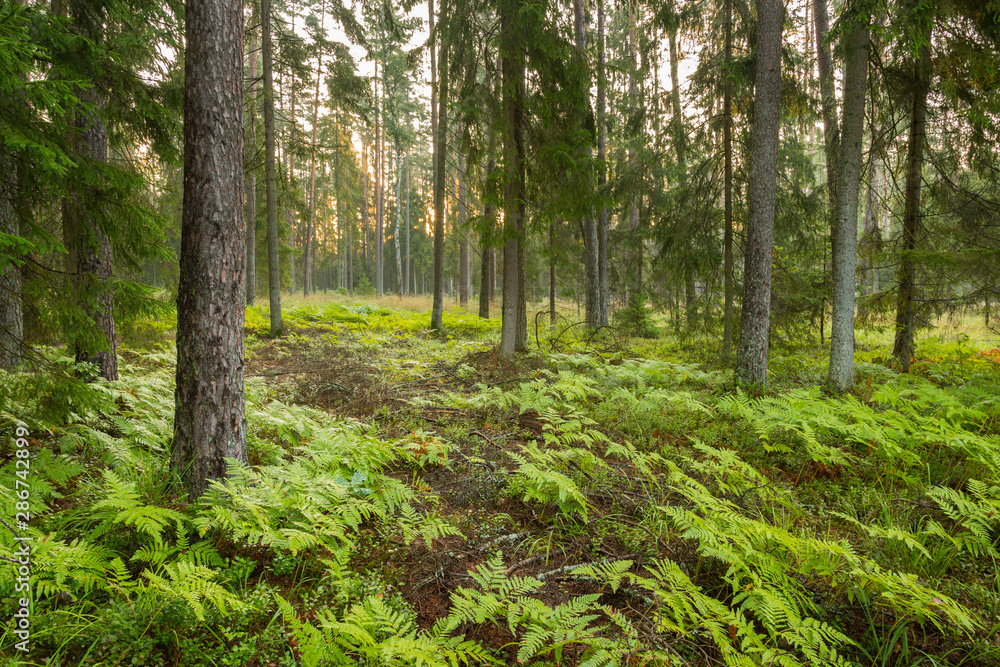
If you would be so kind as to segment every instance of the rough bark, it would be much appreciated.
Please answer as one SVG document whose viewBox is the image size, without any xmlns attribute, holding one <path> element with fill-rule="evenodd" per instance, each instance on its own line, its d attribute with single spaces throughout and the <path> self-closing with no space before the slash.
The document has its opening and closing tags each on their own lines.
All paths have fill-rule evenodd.
<svg viewBox="0 0 1000 667">
<path fill-rule="evenodd" d="M 831 353 L 828 377 L 829 385 L 839 391 L 850 389 L 854 381 L 854 322 L 856 301 L 857 230 L 866 89 L 868 85 L 867 69 L 870 43 L 870 31 L 867 17 L 861 14 L 854 14 L 855 23 L 849 26 L 844 34 L 845 54 L 842 136 L 838 157 L 838 201 L 834 233 L 833 293 L 831 327 Z"/>
<path fill-rule="evenodd" d="M 492 205 L 488 202 L 484 204 L 484 218 L 488 226 L 488 232 L 483 234 L 480 279 L 479 306 L 479 317 L 489 320 L 490 314 L 490 302 L 493 296 L 492 271 L 494 249 L 492 245 L 495 222 L 493 218 L 494 213 Z M 486 166 L 487 181 L 495 168 L 495 161 L 491 158 Z"/>
<path fill-rule="evenodd" d="M 724 181 L 724 237 L 723 242 L 724 264 L 724 301 L 722 357 L 724 361 L 729 361 L 733 344 L 734 300 L 733 213 L 732 196 L 733 163 L 732 158 L 732 74 L 730 70 L 732 62 L 732 0 L 725 0 L 725 61 L 726 69 L 724 83 L 723 106 Z"/>
<path fill-rule="evenodd" d="M 600 303 L 599 292 L 600 288 L 598 234 L 596 217 L 592 214 L 583 215 L 581 221 L 584 239 L 585 271 L 586 282 L 585 289 L 586 311 L 586 327 L 592 331 L 600 327 Z M 576 49 L 585 61 L 587 57 L 586 34 L 586 18 L 583 0 L 573 0 L 574 14 L 574 30 Z"/>
<path fill-rule="evenodd" d="M 433 268 L 433 302 L 431 328 L 437 330 L 443 329 L 444 273 L 444 239 L 445 169 L 447 146 L 447 101 L 449 80 L 447 40 L 439 36 L 440 57 L 439 62 L 441 71 L 436 100 L 438 108 L 435 144 L 434 211 Z M 448 0 L 443 0 L 440 11 L 442 24 L 447 20 Z"/>
<path fill-rule="evenodd" d="M 305 233 L 303 259 L 304 266 L 303 295 L 308 296 L 313 290 L 313 240 L 315 220 L 316 202 L 315 175 L 316 169 L 318 122 L 319 96 L 322 71 L 322 53 L 320 52 L 317 57 L 316 81 L 314 95 L 312 126 L 310 172 L 310 210 Z M 325 19 L 325 2 L 321 2 L 320 34 L 323 34 Z"/>
<path fill-rule="evenodd" d="M 519 32 L 517 28 L 522 4 L 521 0 L 504 0 L 500 7 L 501 39 L 502 98 L 504 163 L 507 174 L 504 196 L 504 221 L 503 290 L 501 336 L 499 355 L 500 359 L 511 359 L 518 347 L 519 329 L 519 294 L 523 294 L 523 263 L 519 260 L 522 254 L 521 245 L 525 207 L 525 152 L 521 111 L 523 106 L 525 66 Z"/>
<path fill-rule="evenodd" d="M 276 147 L 274 109 L 274 93 L 272 60 L 273 52 L 270 24 L 271 0 L 261 0 L 262 49 L 265 145 L 265 187 L 267 230 L 268 277 L 269 287 L 270 333 L 272 337 L 280 336 L 283 331 L 281 308 L 279 249 L 276 180 Z"/>
<path fill-rule="evenodd" d="M 465 156 L 460 153 L 458 161 L 458 171 L 457 175 L 459 200 L 458 207 L 458 227 L 457 231 L 459 238 L 459 296 L 460 306 L 464 309 L 468 307 L 469 287 L 469 246 L 466 226 L 467 222 L 467 193 L 465 175 Z"/>
<path fill-rule="evenodd" d="M 924 34 L 924 43 L 919 47 L 918 58 L 914 66 L 912 102 L 907 154 L 901 254 L 900 260 L 894 347 L 894 356 L 904 372 L 908 372 L 914 349 L 914 313 L 915 263 L 912 254 L 916 247 L 916 238 L 919 225 L 922 178 L 926 124 L 927 99 L 930 87 L 931 69 L 929 45 L 931 37 L 931 26 L 929 22 Z"/>
<path fill-rule="evenodd" d="M 375 287 L 377 296 L 384 295 L 383 252 L 384 198 L 383 200 L 384 180 L 383 175 L 384 145 L 380 123 L 380 101 L 378 83 L 378 62 L 375 66 L 375 194 L 376 201 L 375 218 Z"/>
<path fill-rule="evenodd" d="M 410 253 L 411 249 L 411 234 L 412 226 L 410 214 L 410 199 L 411 185 L 410 181 L 411 175 L 411 166 L 408 161 L 407 168 L 406 219 L 407 226 L 406 231 L 406 250 L 404 274 L 404 293 L 408 294 L 412 294 L 411 280 L 410 275 L 411 257 Z"/>
<path fill-rule="evenodd" d="M 246 132 L 247 150 L 251 168 L 247 176 L 246 185 L 246 217 L 245 221 L 246 233 L 246 305 L 253 306 L 256 298 L 256 171 L 255 167 L 256 153 L 256 114 L 257 64 L 259 43 L 256 29 L 252 29 L 250 51 L 248 55 L 249 64 L 250 92 L 247 107 Z M 255 1 L 253 15 L 256 19 L 258 6 Z"/>
<path fill-rule="evenodd" d="M 606 99 L 605 44 L 604 36 L 604 0 L 598 0 L 598 72 L 597 105 L 598 157 L 598 190 L 602 191 L 606 183 Z M 609 325 L 609 293 L 607 243 L 607 238 L 609 215 L 607 207 L 602 206 L 599 212 L 597 224 L 598 266 L 598 326 L 605 326 Z"/>
<path fill-rule="evenodd" d="M 112 276 L 112 266 L 110 240 L 102 226 L 108 222 L 102 219 L 100 186 L 83 185 L 72 189 L 63 203 L 63 241 L 68 250 L 67 268 L 75 295 L 84 312 L 97 326 L 91 330 L 75 332 L 73 344 L 76 363 L 87 362 L 95 365 L 100 376 L 117 381 L 116 331 L 113 316 L 113 294 L 108 282 Z M 71 120 L 78 131 L 72 141 L 74 150 L 81 160 L 99 164 L 108 162 L 108 135 L 102 114 L 106 102 L 96 86 L 77 91 L 79 99 L 90 107 L 89 112 L 80 112 Z M 103 12 L 82 2 L 70 2 L 73 28 L 76 33 L 96 43 L 104 41 Z"/>
<path fill-rule="evenodd" d="M 243 197 L 243 83 L 233 72 L 241 72 L 243 53 L 243 16 L 241 0 L 188 0 L 186 7 L 186 38 L 184 127 L 184 188 L 178 305 L 176 390 L 172 464 L 192 498 L 202 495 L 210 479 L 222 478 L 227 472 L 226 459 L 247 460 L 244 382 L 244 360 L 245 242 L 242 217 Z"/>
<path fill-rule="evenodd" d="M 834 74 L 830 50 L 827 40 L 829 29 L 826 0 L 812 0 L 816 37 L 817 61 L 821 99 L 821 110 L 824 128 L 824 140 L 828 194 L 830 209 L 834 210 L 837 203 L 837 154 L 840 142 L 838 123 L 837 119 Z"/>
<path fill-rule="evenodd" d="M 394 236 L 394 243 L 398 289 L 398 293 L 401 295 L 405 294 L 405 285 L 404 276 L 402 268 L 401 236 L 402 198 L 402 172 L 401 145 L 397 142 L 395 147 L 396 157 L 396 195 L 395 200 L 396 218 Z"/>
<path fill-rule="evenodd" d="M 23 313 L 20 269 L 13 261 L 5 262 L 0 258 L 0 368 L 11 369 L 19 364 L 23 356 Z M 17 196 L 20 190 L 19 175 L 15 156 L 9 153 L 6 146 L 0 145 L 0 197 L 0 232 L 14 236 L 20 236 L 20 227 L 16 209 Z"/>
<path fill-rule="evenodd" d="M 783 8 L 781 0 L 758 0 L 758 16 L 750 178 L 749 183 L 749 207 L 745 261 L 743 306 L 741 320 L 741 332 L 736 361 L 735 378 L 746 385 L 767 386 L 767 377 L 771 287 L 771 277 L 777 178 L 777 161 L 780 120 L 780 91 L 781 43 Z"/>
</svg>

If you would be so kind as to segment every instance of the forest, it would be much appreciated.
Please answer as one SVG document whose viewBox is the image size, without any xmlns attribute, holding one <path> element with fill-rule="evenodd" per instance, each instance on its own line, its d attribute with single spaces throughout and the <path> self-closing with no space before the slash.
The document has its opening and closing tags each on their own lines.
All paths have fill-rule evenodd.
<svg viewBox="0 0 1000 667">
<path fill-rule="evenodd" d="M 993 312 L 1000 288 L 1000 0 L 426 0 L 1 0 L 0 24 L 0 655 L 9 665 L 222 667 L 369 666 L 995 667 L 1000 664 L 1000 323 Z"/>
</svg>

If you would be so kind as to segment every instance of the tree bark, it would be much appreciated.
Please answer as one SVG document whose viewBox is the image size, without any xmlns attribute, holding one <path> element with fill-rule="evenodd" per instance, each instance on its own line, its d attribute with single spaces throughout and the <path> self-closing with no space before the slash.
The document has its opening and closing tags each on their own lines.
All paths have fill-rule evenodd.
<svg viewBox="0 0 1000 667">
<path fill-rule="evenodd" d="M 107 282 L 113 277 L 110 241 L 103 227 L 108 221 L 102 220 L 100 185 L 73 188 L 63 204 L 64 244 L 69 251 L 67 263 L 76 295 L 85 313 L 96 325 L 96 329 L 76 333 L 73 342 L 76 363 L 93 363 L 101 376 L 109 380 L 118 380 L 115 324 L 113 316 L 113 293 Z M 75 151 L 82 160 L 106 164 L 108 160 L 108 134 L 102 115 L 106 102 L 95 87 L 78 91 L 79 99 L 90 106 L 90 112 L 79 112 L 72 121 L 78 132 L 73 142 Z M 95 43 L 103 41 L 103 17 L 97 8 L 74 2 L 70 4 L 74 31 Z"/>
<path fill-rule="evenodd" d="M 520 32 L 517 28 L 523 0 L 502 0 L 499 11 L 501 27 L 501 47 L 503 135 L 504 164 L 507 173 L 504 197 L 504 228 L 505 243 L 503 259 L 503 294 L 501 336 L 499 355 L 500 359 L 511 359 L 518 347 L 520 294 L 523 294 L 523 269 L 521 245 L 525 207 L 525 155 L 522 120 L 525 77 L 525 65 Z"/>
<path fill-rule="evenodd" d="M 404 293 L 408 294 L 412 294 L 413 290 L 411 286 L 410 272 L 411 262 L 411 234 L 412 226 L 410 214 L 411 172 L 412 166 L 409 160 L 407 166 L 406 219 L 407 224 L 406 233 L 406 250 L 404 274 Z"/>
<path fill-rule="evenodd" d="M 844 35 L 845 53 L 842 136 L 838 157 L 838 202 L 834 233 L 833 293 L 831 327 L 831 352 L 828 381 L 835 390 L 844 391 L 854 386 L 854 322 L 856 302 L 857 228 L 866 92 L 868 84 L 867 70 L 870 42 L 870 30 L 867 16 L 853 12 L 854 23 L 848 27 Z"/>
<path fill-rule="evenodd" d="M 444 271 L 444 231 L 445 177 L 447 145 L 447 102 L 449 78 L 447 40 L 439 34 L 440 64 L 440 80 L 437 90 L 437 100 L 438 112 L 437 116 L 434 184 L 433 299 L 431 328 L 435 330 L 443 329 Z M 448 0 L 443 0 L 440 7 L 442 24 L 447 20 Z"/>
<path fill-rule="evenodd" d="M 606 74 L 605 69 L 604 0 L 598 0 L 598 72 L 597 105 L 598 157 L 598 189 L 601 193 L 606 183 L 606 136 L 607 132 L 606 113 Z M 598 326 L 609 326 L 609 295 L 607 238 L 609 215 L 607 207 L 601 206 L 597 222 L 598 268 Z"/>
<path fill-rule="evenodd" d="M 20 268 L 13 262 L 11 257 L 11 261 L 0 260 L 0 368 L 10 370 L 19 364 L 23 356 L 23 312 Z M 21 188 L 16 155 L 5 145 L 0 142 L 0 222 L 0 232 L 13 236 L 20 236 L 20 226 L 15 205 Z"/>
<path fill-rule="evenodd" d="M 243 88 L 241 78 L 232 74 L 241 71 L 243 55 L 243 13 L 241 0 L 188 0 L 186 7 L 185 98 L 184 111 L 184 197 L 183 202 L 180 282 L 178 292 L 177 360 L 172 468 L 181 476 L 189 496 L 196 499 L 206 490 L 209 480 L 223 477 L 227 471 L 226 458 L 247 462 L 244 381 L 244 362 L 245 242 L 242 216 L 243 200 Z"/>
<path fill-rule="evenodd" d="M 375 66 L 375 197 L 376 208 L 375 212 L 376 216 L 375 245 L 375 286 L 377 296 L 381 297 L 384 293 L 384 263 L 383 252 L 384 198 L 383 200 L 384 180 L 383 176 L 384 146 L 382 138 L 382 129 L 380 125 L 380 101 L 378 83 L 378 62 Z"/>
<path fill-rule="evenodd" d="M 595 330 L 600 327 L 600 301 L 599 294 L 600 288 L 598 234 L 596 217 L 592 214 L 583 216 L 581 222 L 583 228 L 584 240 L 586 288 L 585 294 L 586 302 L 586 325 L 588 329 Z M 574 28 L 576 48 L 582 59 L 587 60 L 586 31 L 586 18 L 583 0 L 573 0 L 574 14 Z M 581 112 L 589 111 L 585 109 Z"/>
<path fill-rule="evenodd" d="M 484 225 L 486 230 L 482 236 L 482 251 L 480 277 L 479 308 L 479 317 L 489 320 L 490 314 L 490 302 L 493 296 L 492 271 L 494 248 L 493 248 L 495 224 L 493 217 L 493 207 L 488 201 L 484 206 Z M 487 163 L 486 174 L 486 180 L 488 181 L 495 168 L 495 162 L 492 157 Z"/>
<path fill-rule="evenodd" d="M 826 0 L 812 0 L 816 35 L 817 59 L 821 99 L 821 110 L 824 128 L 824 139 L 828 196 L 831 213 L 835 209 L 837 202 L 837 164 L 840 139 L 837 119 L 834 74 L 830 50 L 827 40 L 829 29 Z"/>
<path fill-rule="evenodd" d="M 256 27 L 251 33 L 251 52 L 248 56 L 249 63 L 250 97 L 247 107 L 247 134 L 248 152 L 251 167 L 247 177 L 246 208 L 246 218 L 245 222 L 246 232 L 246 305 L 253 306 L 256 298 L 256 171 L 255 167 L 256 153 L 256 112 L 257 64 L 259 44 Z M 253 2 L 252 17 L 257 18 L 259 6 L 257 2 Z"/>
<path fill-rule="evenodd" d="M 734 315 L 734 278 L 732 180 L 733 176 L 732 149 L 732 74 L 730 70 L 732 63 L 732 0 L 725 0 L 725 71 L 723 104 L 724 184 L 724 302 L 722 360 L 728 362 L 732 351 Z"/>
<path fill-rule="evenodd" d="M 262 53 L 264 85 L 265 171 L 265 187 L 267 226 L 267 243 L 270 321 L 270 335 L 274 338 L 283 334 L 281 303 L 278 224 L 277 214 L 276 163 L 275 151 L 276 147 L 274 110 L 274 93 L 272 59 L 273 55 L 270 26 L 271 0 L 261 0 L 262 44 Z"/>
<path fill-rule="evenodd" d="M 771 278 L 777 179 L 777 161 L 780 124 L 781 44 L 783 9 L 781 0 L 758 0 L 758 18 L 750 177 L 749 186 L 749 207 L 741 331 L 735 370 L 737 382 L 762 387 L 767 386 L 768 349 L 771 290 Z"/>
<path fill-rule="evenodd" d="M 458 158 L 458 193 L 459 197 L 458 214 L 459 258 L 459 296 L 460 306 L 464 309 L 468 308 L 469 286 L 469 246 L 466 226 L 467 222 L 467 193 L 465 175 L 465 157 L 461 153 Z"/>
<path fill-rule="evenodd" d="M 923 152 L 925 140 L 927 101 L 931 79 L 931 68 L 929 47 L 931 36 L 931 26 L 929 22 L 924 32 L 924 42 L 919 48 L 917 61 L 914 66 L 913 91 L 907 157 L 907 168 L 904 195 L 904 208 L 902 224 L 902 245 L 901 249 L 894 347 L 893 353 L 903 372 L 908 372 L 914 349 L 914 315 L 915 261 L 912 254 L 916 247 L 916 237 L 919 225 L 923 162 Z"/>
<path fill-rule="evenodd" d="M 303 262 L 304 266 L 303 295 L 308 296 L 313 290 L 313 242 L 316 202 L 315 177 L 316 165 L 319 97 L 322 69 L 322 53 L 318 52 L 312 128 L 310 170 L 310 210 L 305 233 Z M 320 34 L 323 34 L 325 19 L 325 2 L 321 2 Z"/>
</svg>

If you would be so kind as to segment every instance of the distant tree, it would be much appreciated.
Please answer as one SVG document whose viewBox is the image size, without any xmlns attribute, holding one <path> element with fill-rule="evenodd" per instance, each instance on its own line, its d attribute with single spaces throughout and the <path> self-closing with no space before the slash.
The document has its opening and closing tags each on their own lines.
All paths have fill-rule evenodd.
<svg viewBox="0 0 1000 667">
<path fill-rule="evenodd" d="M 243 88 L 241 78 L 232 74 L 243 70 L 243 21 L 242 0 L 187 0 L 186 11 L 184 134 L 184 192 L 178 301 L 176 395 L 172 465 L 191 497 L 198 497 L 207 489 L 208 481 L 226 475 L 226 458 L 247 461 L 244 371 L 245 242 L 243 216 Z"/>
</svg>

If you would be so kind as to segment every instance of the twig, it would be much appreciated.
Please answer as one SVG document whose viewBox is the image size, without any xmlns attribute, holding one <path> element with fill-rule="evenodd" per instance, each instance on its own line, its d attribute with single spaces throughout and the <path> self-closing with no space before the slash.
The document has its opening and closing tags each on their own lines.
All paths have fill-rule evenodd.
<svg viewBox="0 0 1000 667">
<path fill-rule="evenodd" d="M 586 566 L 591 566 L 631 559 L 642 555 L 634 553 L 626 556 L 616 558 L 611 557 L 588 563 L 577 563 L 564 566 L 535 576 L 536 579 L 544 580 L 546 577 L 567 572 L 573 569 Z"/>
<path fill-rule="evenodd" d="M 509 577 L 514 572 L 521 568 L 543 559 L 547 561 L 548 557 L 548 554 L 539 554 L 526 559 L 512 565 L 505 571 L 504 575 Z"/>
<path fill-rule="evenodd" d="M 503 448 L 479 429 L 469 431 L 470 435 L 477 435 L 479 436 L 498 449 L 502 449 Z"/>
<path fill-rule="evenodd" d="M 8 523 L 4 520 L 5 519 L 0 518 L 0 523 L 4 523 L 2 524 L 7 527 L 17 538 L 21 538 L 21 535 Z"/>
</svg>

